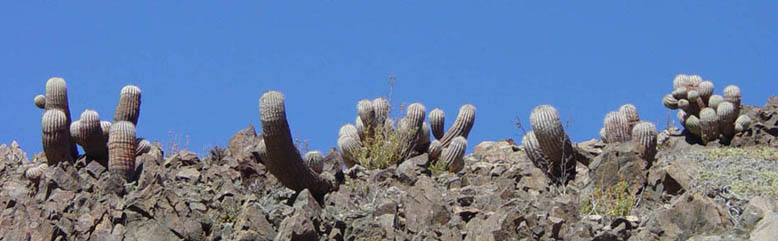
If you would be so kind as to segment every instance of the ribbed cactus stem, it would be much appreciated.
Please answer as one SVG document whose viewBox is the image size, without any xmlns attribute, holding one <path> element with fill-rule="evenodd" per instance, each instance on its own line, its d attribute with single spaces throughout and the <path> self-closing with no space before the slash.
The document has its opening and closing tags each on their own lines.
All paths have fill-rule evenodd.
<svg viewBox="0 0 778 241">
<path fill-rule="evenodd" d="M 670 109 L 678 109 L 678 100 L 673 97 L 672 94 L 668 94 L 664 96 L 662 102 L 664 106 Z"/>
<path fill-rule="evenodd" d="M 306 153 L 304 159 L 307 166 L 317 174 L 321 174 L 323 171 L 323 165 L 324 167 L 323 160 L 324 158 L 322 152 L 318 151 L 313 150 L 315 151 L 310 151 Z"/>
<path fill-rule="evenodd" d="M 537 167 L 546 172 L 548 169 L 548 158 L 545 154 L 541 148 L 539 143 L 535 135 L 534 131 L 529 131 L 523 136 L 522 143 L 524 151 L 532 163 Z"/>
<path fill-rule="evenodd" d="M 128 121 L 137 127 L 139 115 L 141 102 L 141 90 L 137 86 L 131 85 L 127 85 L 121 89 L 120 94 L 120 98 L 116 108 L 114 118 L 114 122 L 124 121 Z"/>
<path fill-rule="evenodd" d="M 742 115 L 738 117 L 735 122 L 735 131 L 739 133 L 744 131 L 750 127 L 752 121 L 750 117 L 746 115 Z"/>
<path fill-rule="evenodd" d="M 649 122 L 641 122 L 633 127 L 632 132 L 632 137 L 633 142 L 638 149 L 639 154 L 640 153 L 642 158 L 650 162 L 654 161 L 657 150 L 656 148 L 657 142 L 657 135 L 658 133 L 655 125 Z"/>
<path fill-rule="evenodd" d="M 718 107 L 723 101 L 724 103 L 724 98 L 720 95 L 712 95 L 708 100 L 708 106 L 715 109 L 718 109 Z"/>
<path fill-rule="evenodd" d="M 699 93 L 699 97 L 704 101 L 702 102 L 708 103 L 709 99 L 713 94 L 714 88 L 714 84 L 710 81 L 701 81 L 697 89 Z"/>
<path fill-rule="evenodd" d="M 733 104 L 725 101 L 726 102 L 722 102 L 717 106 L 716 113 L 718 115 L 719 123 L 719 128 L 723 136 L 728 139 L 734 136 L 735 132 L 735 121 L 737 118 L 737 113 L 735 113 L 735 109 Z"/>
<path fill-rule="evenodd" d="M 429 144 L 431 140 L 430 135 L 430 127 L 428 123 L 424 122 L 423 121 L 422 126 L 419 135 L 418 140 L 416 144 L 417 150 L 422 151 L 427 149 Z"/>
<path fill-rule="evenodd" d="M 135 155 L 138 156 L 142 155 L 149 152 L 150 151 L 152 146 L 151 142 L 144 138 L 136 138 L 136 150 Z"/>
<path fill-rule="evenodd" d="M 360 138 L 359 133 L 357 127 L 351 124 L 344 124 L 339 130 L 339 138 L 342 137 L 346 136 L 354 138 L 357 142 L 360 142 Z"/>
<path fill-rule="evenodd" d="M 440 140 L 444 135 L 445 131 L 444 126 L 445 128 L 445 121 L 444 123 L 445 118 L 444 113 L 441 109 L 437 108 L 434 108 L 429 114 L 430 127 L 433 135 L 435 139 Z"/>
<path fill-rule="evenodd" d="M 685 99 L 687 98 L 688 90 L 686 87 L 679 87 L 681 88 L 674 89 L 674 90 L 671 94 L 674 98 L 678 100 Z"/>
<path fill-rule="evenodd" d="M 600 129 L 599 134 L 600 137 L 602 142 L 604 143 L 608 143 L 607 138 L 607 134 L 605 129 L 604 127 Z"/>
<path fill-rule="evenodd" d="M 549 159 L 549 163 L 552 177 L 558 178 L 564 176 L 565 173 L 571 173 L 574 171 L 575 163 L 573 150 L 571 141 L 565 132 L 557 111 L 553 106 L 547 105 L 540 105 L 533 109 L 530 115 L 530 122 L 534 133 L 542 150 Z"/>
<path fill-rule="evenodd" d="M 53 77 L 48 80 L 46 84 L 46 92 L 44 106 L 45 111 L 55 109 L 62 111 L 66 118 L 67 130 L 66 130 L 69 140 L 70 154 L 72 159 L 76 159 L 78 156 L 77 146 L 70 136 L 70 132 L 69 127 L 72 121 L 72 120 L 69 108 L 67 90 L 66 83 L 64 79 L 57 77 Z"/>
<path fill-rule="evenodd" d="M 71 135 L 76 142 L 83 147 L 86 155 L 94 159 L 101 160 L 105 160 L 108 156 L 108 148 L 107 144 L 108 140 L 105 135 L 104 136 L 99 115 L 95 110 L 85 110 L 81 115 L 79 120 L 72 123 L 70 127 Z"/>
<path fill-rule="evenodd" d="M 268 91 L 262 95 L 259 101 L 260 117 L 262 124 L 262 130 L 268 158 L 264 163 L 268 171 L 276 177 L 285 186 L 296 191 L 301 191 L 307 188 L 314 196 L 321 197 L 333 189 L 333 184 L 329 181 L 321 177 L 306 166 L 301 155 L 294 144 L 289 126 L 286 117 L 284 97 L 280 92 L 274 91 Z"/>
<path fill-rule="evenodd" d="M 398 126 L 398 130 L 400 133 L 400 139 L 403 149 L 399 156 L 400 160 L 392 160 L 394 164 L 403 161 L 402 159 L 407 158 L 415 148 L 420 139 L 424 121 L 426 114 L 426 107 L 420 103 L 413 103 L 407 107 L 406 116 L 402 118 L 400 123 Z"/>
<path fill-rule="evenodd" d="M 439 160 L 443 148 L 439 140 L 435 140 L 431 142 L 429 147 L 428 150 L 429 159 L 432 160 Z"/>
<path fill-rule="evenodd" d="M 66 115 L 60 109 L 50 109 L 45 112 L 42 121 L 42 141 L 43 149 L 47 159 L 47 163 L 51 166 L 55 166 L 58 162 L 70 162 L 74 159 L 71 152 L 73 148 L 71 142 L 71 137 L 69 133 L 69 128 Z"/>
<path fill-rule="evenodd" d="M 370 100 L 364 99 L 360 101 L 359 101 L 357 105 L 358 116 L 359 116 L 362 121 L 364 126 L 367 128 L 368 132 L 371 132 L 375 125 L 374 123 L 375 119 L 375 111 L 373 108 L 372 102 Z"/>
<path fill-rule="evenodd" d="M 687 115 L 687 116 L 684 123 L 684 127 L 691 133 L 697 136 L 701 136 L 702 132 L 702 129 L 701 124 L 699 118 L 693 115 Z"/>
<path fill-rule="evenodd" d="M 733 104 L 734 105 L 735 113 L 740 114 L 741 96 L 741 91 L 739 87 L 735 85 L 729 85 L 724 88 L 724 100 L 729 102 Z"/>
<path fill-rule="evenodd" d="M 718 139 L 719 129 L 719 120 L 716 111 L 711 108 L 705 108 L 700 111 L 700 117 L 699 115 L 701 130 L 701 137 L 704 143 L 706 143 L 713 140 Z"/>
<path fill-rule="evenodd" d="M 345 165 L 349 168 L 357 164 L 359 164 L 359 160 L 357 159 L 357 155 L 361 148 L 360 144 L 357 140 L 352 137 L 348 136 L 343 136 L 338 139 L 337 144 L 338 148 L 340 151 Z"/>
<path fill-rule="evenodd" d="M 631 129 L 629 123 L 625 114 L 619 111 L 615 111 L 607 114 L 604 120 L 604 125 L 606 137 L 609 143 L 627 142 L 631 140 Z"/>
<path fill-rule="evenodd" d="M 451 142 L 448 147 L 444 148 L 441 154 L 439 161 L 446 163 L 447 169 L 448 171 L 456 173 L 463 169 L 464 165 L 464 161 L 463 158 L 466 150 L 467 142 L 465 138 L 460 136 L 454 138 Z"/>
<path fill-rule="evenodd" d="M 459 112 L 456 119 L 453 124 L 445 133 L 442 138 L 439 139 L 442 145 L 445 147 L 456 137 L 460 136 L 466 139 L 473 126 L 475 119 L 475 115 L 476 109 L 472 104 L 467 104 L 460 107 Z"/>
<path fill-rule="evenodd" d="M 41 109 L 45 109 L 46 99 L 44 95 L 38 95 L 34 97 L 34 103 L 37 108 Z"/>
<path fill-rule="evenodd" d="M 110 172 L 123 178 L 128 181 L 130 181 L 134 178 L 136 150 L 137 150 L 135 125 L 128 121 L 120 121 L 115 123 L 111 127 L 110 134 L 108 142 L 109 154 L 108 168 Z"/>
<path fill-rule="evenodd" d="M 630 104 L 624 104 L 619 108 L 619 112 L 625 113 L 624 114 L 628 122 L 636 122 L 640 121 L 640 118 L 637 109 L 634 105 Z"/>
<path fill-rule="evenodd" d="M 103 136 L 105 140 L 108 140 L 110 134 L 111 122 L 107 121 L 101 121 L 100 123 Z"/>
<path fill-rule="evenodd" d="M 363 122 L 360 116 L 357 116 L 355 122 L 355 127 L 360 138 L 358 139 L 360 140 L 368 138 L 365 136 L 367 131 Z"/>
<path fill-rule="evenodd" d="M 389 103 L 387 99 L 380 97 L 379 98 L 375 98 L 372 102 L 373 109 L 375 113 L 375 125 L 383 124 L 388 117 L 391 110 L 390 108 L 391 108 Z"/>
</svg>

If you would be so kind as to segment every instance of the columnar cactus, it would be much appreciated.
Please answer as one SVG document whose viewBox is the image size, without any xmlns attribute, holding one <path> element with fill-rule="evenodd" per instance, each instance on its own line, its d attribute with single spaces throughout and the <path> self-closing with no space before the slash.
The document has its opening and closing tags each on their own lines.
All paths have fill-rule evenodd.
<svg viewBox="0 0 778 241">
<path fill-rule="evenodd" d="M 380 97 L 373 99 L 372 104 L 375 115 L 376 121 L 375 119 L 375 124 L 378 125 L 384 124 L 391 110 L 390 107 L 391 109 L 389 102 L 384 98 Z"/>
<path fill-rule="evenodd" d="M 746 115 L 742 115 L 738 117 L 735 122 L 735 131 L 737 132 L 741 132 L 743 131 L 749 127 L 752 121 L 750 117 Z"/>
<path fill-rule="evenodd" d="M 455 137 L 461 136 L 467 138 L 473 126 L 475 119 L 475 113 L 476 109 L 472 104 L 467 104 L 460 107 L 459 112 L 455 121 L 451 127 L 447 130 L 439 140 L 444 147 L 448 145 Z"/>
<path fill-rule="evenodd" d="M 74 160 L 71 150 L 73 149 L 69 132 L 68 121 L 66 116 L 60 109 L 51 109 L 46 111 L 42 119 L 42 141 L 43 149 L 47 159 L 47 163 L 51 166 L 55 166 L 58 162 L 70 162 Z"/>
<path fill-rule="evenodd" d="M 533 131 L 529 131 L 523 136 L 522 143 L 524 151 L 528 157 L 533 163 L 537 167 L 546 172 L 548 169 L 548 162 L 549 158 L 545 154 L 541 148 L 537 139 Z"/>
<path fill-rule="evenodd" d="M 322 197 L 333 189 L 333 183 L 317 174 L 310 168 L 305 163 L 300 153 L 297 149 L 294 144 L 289 126 L 286 117 L 284 97 L 280 92 L 274 91 L 268 91 L 262 95 L 259 101 L 260 118 L 262 123 L 263 138 L 267 154 L 267 159 L 263 160 L 267 170 L 277 178 L 285 186 L 296 191 L 301 191 L 307 188 L 315 197 Z"/>
<path fill-rule="evenodd" d="M 439 160 L 441 154 L 443 149 L 443 147 L 440 142 L 441 141 L 435 140 L 431 142 L 429 147 L 428 150 L 428 155 L 430 160 Z"/>
<path fill-rule="evenodd" d="M 151 149 L 152 145 L 151 142 L 144 138 L 136 138 L 136 156 L 139 156 L 143 154 L 148 153 Z"/>
<path fill-rule="evenodd" d="M 317 174 L 321 174 L 323 170 L 323 165 L 324 167 L 323 160 L 324 158 L 322 153 L 319 151 L 310 151 L 305 154 L 304 159 L 307 166 Z"/>
<path fill-rule="evenodd" d="M 444 119 L 445 121 L 444 113 L 441 109 L 437 108 L 434 108 L 429 114 L 429 118 L 430 126 L 432 133 L 435 138 L 436 139 L 441 140 L 445 132 L 444 125 L 445 127 Z"/>
<path fill-rule="evenodd" d="M 625 116 L 627 121 L 628 121 L 630 129 L 640 121 L 639 115 L 637 110 L 635 106 L 631 104 L 624 104 L 619 108 L 619 112 L 623 113 Z"/>
<path fill-rule="evenodd" d="M 338 149 L 340 150 L 345 165 L 349 168 L 359 163 L 358 159 L 357 154 L 360 150 L 361 146 L 360 142 L 354 138 L 350 136 L 341 136 L 337 142 Z"/>
<path fill-rule="evenodd" d="M 631 130 L 628 119 L 624 112 L 619 111 L 615 111 L 607 114 L 604 120 L 604 124 L 606 140 L 610 143 L 626 142 L 631 140 Z"/>
<path fill-rule="evenodd" d="M 414 103 L 409 105 L 406 112 L 406 116 L 402 118 L 403 125 L 398 125 L 398 129 L 404 149 L 401 155 L 402 158 L 406 158 L 416 146 L 422 136 L 424 120 L 426 116 L 426 108 L 420 103 Z"/>
<path fill-rule="evenodd" d="M 709 81 L 703 81 L 701 77 L 693 75 L 678 74 L 673 81 L 673 92 L 665 96 L 662 101 L 665 106 L 670 109 L 680 109 L 678 115 L 679 121 L 686 129 L 689 134 L 699 137 L 705 143 L 718 139 L 725 140 L 729 140 L 737 133 L 743 131 L 745 126 L 737 126 L 736 120 L 739 118 L 740 112 L 741 93 L 739 87 L 732 85 L 725 87 L 723 96 L 714 94 L 714 84 Z"/>
<path fill-rule="evenodd" d="M 59 110 L 65 115 L 66 130 L 65 131 L 69 142 L 68 146 L 70 149 L 67 154 L 71 156 L 71 159 L 76 159 L 78 156 L 78 152 L 75 143 L 70 136 L 70 132 L 69 127 L 72 121 L 69 108 L 66 83 L 64 79 L 57 77 L 53 77 L 48 80 L 46 84 L 46 95 L 37 95 L 34 99 L 34 104 L 39 108 L 47 111 L 52 110 Z"/>
<path fill-rule="evenodd" d="M 530 116 L 530 122 L 534 133 L 542 150 L 549 160 L 549 173 L 552 178 L 560 178 L 574 172 L 575 165 L 574 152 L 571 141 L 565 132 L 557 111 L 553 106 L 547 105 L 540 105 L 533 109 Z"/>
<path fill-rule="evenodd" d="M 430 135 L 430 125 L 423 121 L 421 129 L 419 132 L 419 135 L 417 143 L 415 145 L 415 150 L 419 152 L 423 152 L 427 151 L 431 142 Z"/>
<path fill-rule="evenodd" d="M 107 160 L 108 155 L 107 136 L 105 136 L 103 126 L 99 118 L 100 118 L 97 112 L 93 110 L 85 110 L 81 115 L 80 120 L 73 122 L 70 126 L 70 131 L 73 138 L 78 144 L 82 146 L 87 156 L 97 160 Z"/>
<path fill-rule="evenodd" d="M 121 89 L 119 101 L 116 108 L 114 118 L 114 122 L 124 121 L 128 121 L 137 127 L 139 115 L 141 102 L 141 90 L 137 86 L 131 85 L 127 85 Z"/>
<path fill-rule="evenodd" d="M 655 125 L 649 122 L 640 122 L 634 126 L 631 133 L 633 142 L 637 148 L 642 158 L 650 162 L 654 161 L 657 150 L 656 148 L 657 142 L 657 135 L 658 133 Z"/>
<path fill-rule="evenodd" d="M 464 165 L 464 161 L 463 159 L 467 144 L 466 138 L 459 136 L 454 138 L 451 142 L 449 146 L 443 149 L 439 160 L 446 164 L 448 171 L 456 173 L 463 169 Z"/>
<path fill-rule="evenodd" d="M 135 160 L 137 147 L 135 127 L 130 121 L 120 121 L 111 125 L 111 128 L 108 142 L 109 154 L 108 168 L 110 172 L 123 178 L 128 181 L 133 180 L 135 169 Z"/>
</svg>

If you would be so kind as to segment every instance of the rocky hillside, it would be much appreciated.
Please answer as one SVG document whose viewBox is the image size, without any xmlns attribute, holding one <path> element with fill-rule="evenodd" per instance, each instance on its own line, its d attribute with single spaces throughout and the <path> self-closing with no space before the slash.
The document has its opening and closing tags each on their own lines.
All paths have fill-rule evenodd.
<svg viewBox="0 0 778 241">
<path fill-rule="evenodd" d="M 357 164 L 345 170 L 344 156 L 333 149 L 322 159 L 321 178 L 332 185 L 323 195 L 304 189 L 295 192 L 280 180 L 294 177 L 271 175 L 267 157 L 262 136 L 251 126 L 235 134 L 225 149 L 214 148 L 208 156 L 199 157 L 193 152 L 164 153 L 158 143 L 135 159 L 134 176 L 127 177 L 110 172 L 104 163 L 83 155 L 71 162 L 59 162 L 48 167 L 45 153 L 38 153 L 30 161 L 16 143 L 0 147 L 0 240 L 452 240 L 775 240 L 778 220 L 778 98 L 772 96 L 764 107 L 744 106 L 742 110 L 754 123 L 723 144 L 713 140 L 701 145 L 697 136 L 677 129 L 664 130 L 657 135 L 657 151 L 655 158 L 647 159 L 637 145 L 596 140 L 572 144 L 575 161 L 568 176 L 552 176 L 512 140 L 489 141 L 478 144 L 473 153 L 465 156 L 463 165 L 453 172 L 436 167 L 429 153 L 423 152 L 389 167 L 369 169 Z"/>
</svg>

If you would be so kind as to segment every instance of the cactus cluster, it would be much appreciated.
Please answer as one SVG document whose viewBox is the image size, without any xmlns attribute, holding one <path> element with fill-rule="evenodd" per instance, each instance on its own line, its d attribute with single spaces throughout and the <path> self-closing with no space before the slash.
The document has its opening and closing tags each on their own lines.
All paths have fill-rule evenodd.
<svg viewBox="0 0 778 241">
<path fill-rule="evenodd" d="M 523 138 L 524 151 L 535 165 L 546 172 L 549 177 L 558 182 L 567 180 L 575 172 L 575 155 L 571 140 L 565 132 L 557 110 L 552 105 L 540 105 L 533 109 L 530 116 L 530 122 L 532 127 L 531 131 L 527 132 Z"/>
<path fill-rule="evenodd" d="M 310 161 L 306 162 L 300 152 L 295 146 L 292 137 L 290 128 L 286 118 L 285 104 L 283 94 L 277 91 L 268 91 L 262 95 L 259 101 L 260 118 L 262 125 L 262 134 L 263 138 L 258 147 L 258 151 L 261 158 L 268 171 L 276 177 L 284 186 L 296 191 L 301 191 L 306 188 L 314 195 L 318 197 L 322 197 L 334 188 L 332 181 L 318 174 L 314 168 L 319 169 L 321 161 L 315 154 L 306 155 Z"/>
<path fill-rule="evenodd" d="M 366 99 L 359 101 L 357 105 L 357 115 L 355 124 L 345 124 L 340 129 L 337 144 L 347 168 L 358 164 L 368 167 L 380 168 L 386 165 L 399 163 L 408 157 L 421 146 L 429 146 L 429 128 L 424 121 L 426 114 L 426 108 L 421 103 L 414 103 L 408 106 L 404 117 L 400 118 L 395 127 L 395 121 L 389 117 L 390 107 L 389 102 L 384 98 L 379 97 L 371 101 Z"/>
<path fill-rule="evenodd" d="M 710 81 L 704 80 L 698 75 L 678 74 L 673 81 L 673 89 L 672 93 L 665 95 L 662 101 L 664 106 L 670 109 L 678 109 L 678 117 L 680 122 L 690 134 L 699 137 L 704 144 L 718 139 L 723 140 L 730 140 L 735 134 L 748 128 L 751 121 L 747 115 L 740 115 L 741 92 L 739 87 L 735 85 L 725 86 L 723 96 L 713 94 L 715 85 Z"/>
<path fill-rule="evenodd" d="M 64 79 L 55 77 L 48 80 L 46 86 L 46 95 L 39 95 L 34 98 L 34 103 L 36 107 L 46 110 L 42 119 L 42 142 L 48 165 L 53 166 L 62 161 L 71 162 L 79 157 L 75 144 L 81 145 L 87 157 L 100 163 L 109 168 L 112 172 L 117 173 L 126 178 L 131 178 L 135 169 L 134 162 L 135 157 L 151 150 L 151 142 L 142 138 L 136 138 L 135 133 L 140 109 L 141 91 L 137 86 L 129 85 L 122 88 L 114 119 L 114 124 L 108 121 L 101 121 L 98 113 L 93 110 L 85 110 L 81 115 L 79 120 L 71 121 L 67 95 L 66 83 Z"/>
<path fill-rule="evenodd" d="M 607 114 L 604 119 L 603 127 L 600 131 L 600 137 L 603 142 L 608 143 L 632 142 L 642 157 L 650 162 L 654 160 L 656 152 L 657 129 L 654 124 L 640 120 L 638 112 L 635 106 L 631 104 L 625 104 L 620 107 L 618 111 L 614 111 Z"/>
<path fill-rule="evenodd" d="M 432 163 L 438 162 L 442 162 L 446 164 L 448 170 L 452 172 L 457 172 L 463 168 L 464 162 L 463 158 L 467 143 L 467 138 L 474 124 L 476 108 L 470 104 L 466 104 L 460 107 L 457 117 L 452 126 L 445 130 L 445 114 L 441 109 L 436 108 L 431 111 L 429 117 L 429 128 L 436 140 L 429 143 L 427 150 Z"/>
</svg>

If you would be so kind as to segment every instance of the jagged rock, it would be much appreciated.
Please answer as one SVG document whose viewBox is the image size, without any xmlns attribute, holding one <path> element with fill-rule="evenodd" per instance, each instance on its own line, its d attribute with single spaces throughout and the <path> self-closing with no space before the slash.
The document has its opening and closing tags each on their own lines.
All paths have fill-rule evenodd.
<svg viewBox="0 0 778 241">
<path fill-rule="evenodd" d="M 776 236 L 776 232 L 778 229 L 778 213 L 773 212 L 768 214 L 759 222 L 750 235 L 750 240 L 755 241 L 766 241 L 775 240 Z"/>
<path fill-rule="evenodd" d="M 261 140 L 262 136 L 257 134 L 255 129 L 253 125 L 249 125 L 248 127 L 239 131 L 230 138 L 229 143 L 227 147 L 229 151 L 231 157 L 235 159 L 239 163 L 256 163 L 260 161 L 252 153 L 256 146 Z"/>
<path fill-rule="evenodd" d="M 174 240 L 182 240 L 163 224 L 156 220 L 150 219 L 151 220 L 131 222 L 127 224 L 126 231 L 124 238 L 125 241 L 148 241 L 157 240 L 161 241 Z"/>
<path fill-rule="evenodd" d="M 630 143 L 614 143 L 606 146 L 601 155 L 597 156 L 589 166 L 591 178 L 592 179 L 588 188 L 593 189 L 599 187 L 605 187 L 614 186 L 621 181 L 627 181 L 631 192 L 634 194 L 638 192 L 646 182 L 648 162 L 640 158 L 638 153 Z"/>
<path fill-rule="evenodd" d="M 669 209 L 661 210 L 648 220 L 647 227 L 643 232 L 649 232 L 657 236 L 663 240 L 685 240 L 696 235 L 712 235 L 724 233 L 728 229 L 732 227 L 733 223 L 729 218 L 726 209 L 717 204 L 709 198 L 696 193 L 687 192 L 677 198 L 675 202 Z"/>
</svg>

